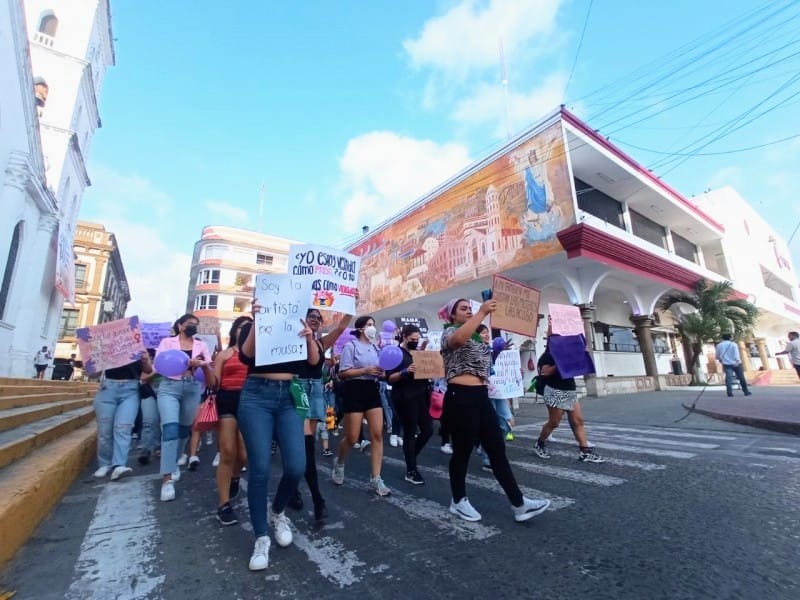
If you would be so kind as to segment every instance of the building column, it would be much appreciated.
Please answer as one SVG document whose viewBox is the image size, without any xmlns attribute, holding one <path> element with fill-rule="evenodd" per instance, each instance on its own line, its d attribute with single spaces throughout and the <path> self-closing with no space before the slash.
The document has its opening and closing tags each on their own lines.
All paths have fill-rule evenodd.
<svg viewBox="0 0 800 600">
<path fill-rule="evenodd" d="M 630 317 L 634 325 L 634 332 L 637 337 L 643 357 L 646 374 L 647 376 L 658 377 L 658 371 L 651 331 L 653 324 L 653 318 L 649 315 L 638 315 Z"/>
<path fill-rule="evenodd" d="M 750 358 L 750 354 L 749 350 L 747 346 L 743 340 L 739 340 L 737 343 L 739 350 L 742 363 L 743 370 L 746 372 L 752 370 L 752 364 Z"/>
<path fill-rule="evenodd" d="M 764 370 L 771 370 L 767 351 L 766 346 L 766 340 L 763 338 L 757 338 L 755 340 L 760 359 L 762 363 Z"/>
<path fill-rule="evenodd" d="M 585 339 L 586 341 L 586 348 L 590 353 L 595 349 L 594 340 L 594 315 L 597 307 L 591 303 L 587 303 L 578 305 L 583 322 Z"/>
</svg>

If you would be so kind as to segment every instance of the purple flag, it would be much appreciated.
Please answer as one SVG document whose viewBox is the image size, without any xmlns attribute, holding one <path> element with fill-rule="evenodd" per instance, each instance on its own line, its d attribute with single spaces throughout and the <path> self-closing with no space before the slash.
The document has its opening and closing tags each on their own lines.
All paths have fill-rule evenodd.
<svg viewBox="0 0 800 600">
<path fill-rule="evenodd" d="M 572 335 L 570 336 L 550 336 L 547 341 L 549 350 L 554 359 L 559 372 L 562 378 L 567 378 L 596 373 L 592 358 L 586 349 L 584 335 Z"/>
</svg>

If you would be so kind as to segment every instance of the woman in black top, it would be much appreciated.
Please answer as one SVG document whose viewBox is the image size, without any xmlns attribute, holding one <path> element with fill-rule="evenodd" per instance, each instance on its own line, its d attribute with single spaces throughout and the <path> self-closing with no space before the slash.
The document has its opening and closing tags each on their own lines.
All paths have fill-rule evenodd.
<svg viewBox="0 0 800 600">
<path fill-rule="evenodd" d="M 429 396 L 431 382 L 427 379 L 415 379 L 416 366 L 409 351 L 418 350 L 420 338 L 420 329 L 412 323 L 404 326 L 401 332 L 401 348 L 403 355 L 403 360 L 397 368 L 387 373 L 387 380 L 392 386 L 392 399 L 401 419 L 403 434 L 403 448 L 406 465 L 406 473 L 405 480 L 417 486 L 425 483 L 417 469 L 417 457 L 432 435 L 432 420 L 429 413 Z"/>
<path fill-rule="evenodd" d="M 587 440 L 581 408 L 577 398 L 575 378 L 562 378 L 548 344 L 538 362 L 538 372 L 545 385 L 543 397 L 548 411 L 548 420 L 543 426 L 534 448 L 535 455 L 546 460 L 550 455 L 545 446 L 545 442 L 554 429 L 558 427 L 565 411 L 567 415 L 571 428 L 579 446 L 579 461 L 586 462 L 601 463 L 605 460 L 595 453 L 589 445 Z M 558 336 L 548 330 L 548 338 Z"/>
</svg>

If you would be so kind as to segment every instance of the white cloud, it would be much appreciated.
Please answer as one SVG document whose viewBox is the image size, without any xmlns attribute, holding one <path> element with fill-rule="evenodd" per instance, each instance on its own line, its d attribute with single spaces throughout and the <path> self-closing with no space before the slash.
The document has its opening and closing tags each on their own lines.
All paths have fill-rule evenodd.
<svg viewBox="0 0 800 600">
<path fill-rule="evenodd" d="M 237 206 L 223 202 L 213 201 L 206 201 L 204 204 L 207 211 L 213 215 L 215 215 L 235 224 L 244 224 L 249 222 L 250 218 L 246 210 Z"/>
<path fill-rule="evenodd" d="M 505 54 L 514 55 L 524 47 L 530 51 L 532 43 L 545 37 L 554 31 L 557 11 L 563 0 L 491 0 L 488 4 L 480 3 L 475 0 L 464 0 L 442 15 L 427 21 L 418 37 L 405 40 L 403 45 L 414 67 L 429 67 L 457 79 L 466 77 L 471 71 L 497 67 L 499 63 L 499 39 L 502 38 Z"/>
<path fill-rule="evenodd" d="M 351 232 L 363 225 L 375 226 L 381 221 L 395 214 L 433 188 L 458 172 L 470 163 L 467 147 L 453 143 L 439 144 L 429 140 L 421 140 L 403 136 L 387 131 L 377 131 L 368 133 L 350 140 L 340 161 L 342 183 L 348 198 L 345 202 L 342 219 L 345 230 Z"/>
</svg>

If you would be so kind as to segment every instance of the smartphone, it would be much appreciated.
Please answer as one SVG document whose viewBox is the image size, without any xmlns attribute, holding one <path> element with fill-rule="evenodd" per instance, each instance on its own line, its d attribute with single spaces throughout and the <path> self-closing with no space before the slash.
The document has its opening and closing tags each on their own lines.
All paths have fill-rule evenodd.
<svg viewBox="0 0 800 600">
<path fill-rule="evenodd" d="M 485 289 L 481 291 L 481 293 L 482 301 L 485 302 L 492 299 L 493 293 L 492 294 L 492 289 Z"/>
</svg>

